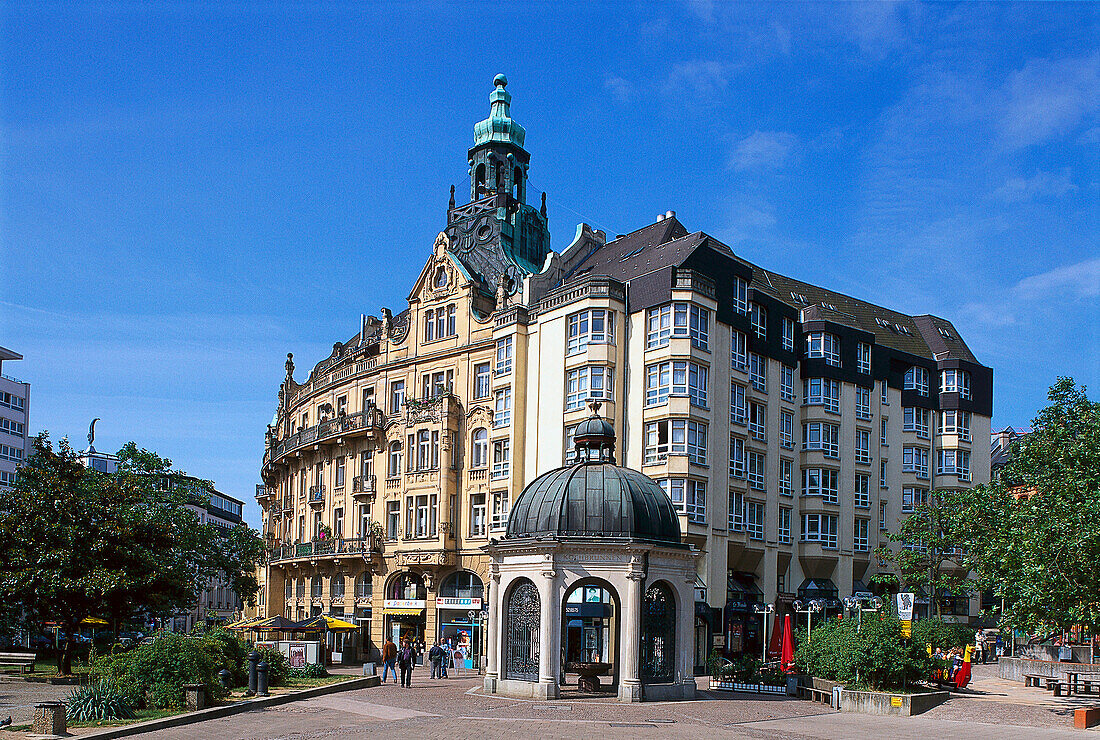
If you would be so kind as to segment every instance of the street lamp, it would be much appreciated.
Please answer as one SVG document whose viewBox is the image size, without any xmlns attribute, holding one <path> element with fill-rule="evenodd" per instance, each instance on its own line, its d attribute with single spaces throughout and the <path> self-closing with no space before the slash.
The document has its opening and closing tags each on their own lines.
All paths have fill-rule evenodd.
<svg viewBox="0 0 1100 740">
<path fill-rule="evenodd" d="M 755 613 L 760 615 L 762 619 L 762 634 L 763 638 L 762 659 L 762 663 L 767 663 L 767 625 L 768 615 L 774 612 L 775 608 L 773 604 L 769 604 L 754 603 L 753 608 Z"/>
<path fill-rule="evenodd" d="M 877 597 L 851 596 L 843 599 L 844 606 L 849 612 L 854 610 L 857 615 L 857 633 L 861 628 L 861 618 L 864 611 L 871 611 L 876 612 L 880 610 L 882 605 L 881 599 Z"/>
<path fill-rule="evenodd" d="M 805 613 L 807 616 L 807 643 L 811 641 L 812 618 L 812 613 L 824 611 L 825 603 L 823 599 L 813 599 L 808 602 L 797 600 L 793 602 L 793 606 L 796 613 Z"/>
</svg>

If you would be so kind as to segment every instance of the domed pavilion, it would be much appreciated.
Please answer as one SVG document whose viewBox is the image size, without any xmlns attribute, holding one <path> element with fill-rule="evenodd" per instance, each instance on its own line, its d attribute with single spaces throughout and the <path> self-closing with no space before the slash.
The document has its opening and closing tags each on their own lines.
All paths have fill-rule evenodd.
<svg viewBox="0 0 1100 740">
<path fill-rule="evenodd" d="M 574 463 L 539 476 L 519 494 L 510 512 L 505 536 L 484 548 L 491 558 L 488 661 L 484 686 L 487 693 L 549 700 L 567 693 L 615 693 L 621 702 L 694 698 L 695 684 L 692 668 L 695 565 L 696 551 L 682 543 L 677 514 L 669 497 L 656 482 L 639 472 L 614 464 L 615 432 L 594 403 L 593 414 L 576 429 Z"/>
</svg>

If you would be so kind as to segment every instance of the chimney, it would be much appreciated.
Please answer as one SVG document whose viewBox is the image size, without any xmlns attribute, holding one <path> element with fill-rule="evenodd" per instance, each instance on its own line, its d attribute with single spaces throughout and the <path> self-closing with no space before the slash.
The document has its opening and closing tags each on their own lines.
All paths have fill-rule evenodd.
<svg viewBox="0 0 1100 740">
<path fill-rule="evenodd" d="M 675 211 L 672 210 L 668 210 L 665 214 L 665 219 L 670 219 L 675 217 Z"/>
</svg>

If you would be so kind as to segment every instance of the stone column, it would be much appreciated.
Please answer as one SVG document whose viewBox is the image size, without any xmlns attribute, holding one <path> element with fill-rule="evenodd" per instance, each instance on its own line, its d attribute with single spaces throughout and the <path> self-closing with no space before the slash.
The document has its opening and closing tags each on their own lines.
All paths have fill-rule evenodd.
<svg viewBox="0 0 1100 740">
<path fill-rule="evenodd" d="M 485 650 L 486 654 L 486 672 L 484 682 L 484 690 L 488 693 L 496 693 L 499 676 L 499 663 L 503 640 L 501 634 L 501 613 L 503 606 L 500 571 L 496 563 L 491 563 L 489 573 L 490 586 L 489 591 L 490 602 L 489 608 Z"/>
<path fill-rule="evenodd" d="M 557 603 L 556 572 L 551 566 L 541 572 L 542 577 L 539 588 L 541 603 L 539 656 L 539 677 L 538 698 L 556 699 L 559 695 L 558 676 L 559 678 L 558 664 L 560 657 L 560 611 Z"/>
<path fill-rule="evenodd" d="M 642 690 L 640 678 L 640 663 L 639 658 L 641 637 L 640 633 L 645 573 L 639 569 L 632 569 L 627 574 L 627 589 L 623 599 L 623 613 L 619 616 L 622 624 L 620 650 L 619 700 L 626 702 L 642 702 Z"/>
<path fill-rule="evenodd" d="M 680 586 L 680 605 L 677 610 L 676 640 L 677 648 L 676 670 L 678 674 L 677 679 L 681 682 L 683 698 L 694 698 L 696 686 L 694 677 L 695 621 L 695 583 L 696 573 L 693 561 L 688 563 L 685 570 L 683 581 Z"/>
</svg>

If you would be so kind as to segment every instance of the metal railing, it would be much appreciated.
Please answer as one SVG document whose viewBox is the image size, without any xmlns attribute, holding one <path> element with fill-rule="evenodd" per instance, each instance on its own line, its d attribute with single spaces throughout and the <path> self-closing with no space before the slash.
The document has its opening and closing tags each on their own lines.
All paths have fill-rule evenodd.
<svg viewBox="0 0 1100 740">
<path fill-rule="evenodd" d="M 376 490 L 376 475 L 361 475 L 353 478 L 352 485 L 352 493 L 374 493 Z"/>
<path fill-rule="evenodd" d="M 325 420 L 312 427 L 300 430 L 268 448 L 264 455 L 264 465 L 270 464 L 282 456 L 307 445 L 320 442 L 352 432 L 362 430 L 382 430 L 381 413 L 374 409 L 370 409 L 366 412 L 362 411 Z"/>
<path fill-rule="evenodd" d="M 269 561 L 274 562 L 321 555 L 335 555 L 342 554 L 359 555 L 380 552 L 380 543 L 375 543 L 372 537 L 360 538 L 333 538 L 303 543 L 281 545 L 272 549 Z"/>
<path fill-rule="evenodd" d="M 325 489 L 325 485 L 316 485 L 311 487 L 310 486 L 308 499 L 310 503 L 324 502 Z"/>
</svg>

